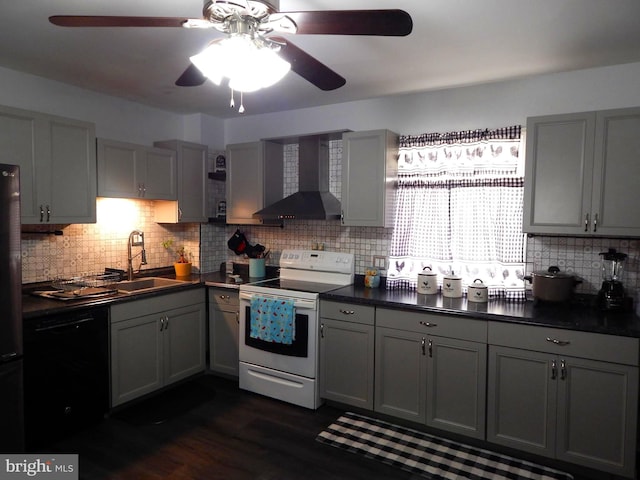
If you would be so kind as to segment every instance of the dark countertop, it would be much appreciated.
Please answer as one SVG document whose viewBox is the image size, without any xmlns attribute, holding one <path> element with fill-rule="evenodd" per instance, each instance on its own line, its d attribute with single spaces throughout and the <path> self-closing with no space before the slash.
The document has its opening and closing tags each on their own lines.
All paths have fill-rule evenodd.
<svg viewBox="0 0 640 480">
<path fill-rule="evenodd" d="M 73 300 L 61 300 L 45 298 L 31 294 L 35 290 L 49 290 L 49 282 L 34 284 L 23 285 L 22 307 L 23 319 L 27 320 L 43 316 L 75 311 L 82 309 L 101 306 L 106 306 L 118 303 L 172 293 L 205 286 L 214 286 L 234 289 L 238 289 L 240 284 L 255 280 L 248 277 L 248 265 L 245 273 L 241 267 L 238 273 L 242 281 L 238 283 L 230 277 L 223 273 L 217 272 L 202 274 L 194 274 L 186 279 L 180 278 L 180 280 L 186 280 L 184 285 L 174 286 L 153 291 L 130 293 L 119 293 L 104 297 Z M 145 272 L 146 276 L 155 276 L 173 279 L 177 278 L 172 270 L 172 269 L 152 270 Z"/>
<path fill-rule="evenodd" d="M 632 313 L 622 312 L 602 312 L 592 307 L 588 301 L 575 302 L 564 304 L 534 304 L 534 302 L 507 302 L 503 300 L 491 300 L 487 303 L 468 302 L 465 298 L 445 298 L 440 295 L 428 295 L 418 294 L 414 291 L 398 290 L 387 290 L 383 287 L 374 289 L 364 287 L 360 279 L 356 279 L 356 284 L 321 294 L 322 299 L 406 310 L 463 316 L 487 320 L 526 324 L 640 338 L 640 317 Z M 239 274 L 242 281 L 238 283 L 226 274 L 218 272 L 192 275 L 184 285 L 154 291 L 131 294 L 119 293 L 113 296 L 81 300 L 62 301 L 34 296 L 28 293 L 30 289 L 38 288 L 38 285 L 25 286 L 23 298 L 23 318 L 27 320 L 33 318 L 96 306 L 108 305 L 206 286 L 238 289 L 239 285 L 257 280 L 248 277 L 248 265 L 245 270 L 241 264 L 233 273 Z M 176 278 L 172 269 L 167 271 L 150 271 L 147 275 Z M 277 276 L 277 272 L 269 271 L 267 276 Z"/>
<path fill-rule="evenodd" d="M 435 295 L 418 294 L 414 291 L 400 290 L 387 290 L 383 288 L 369 289 L 356 281 L 356 284 L 321 294 L 321 299 L 415 311 L 455 315 L 495 321 L 518 323 L 630 337 L 640 338 L 640 317 L 630 312 L 603 312 L 593 307 L 590 302 L 584 299 L 566 304 L 541 304 L 530 301 L 524 302 L 507 302 L 503 300 L 491 300 L 487 303 L 468 302 L 466 298 L 444 298 L 441 294 Z"/>
</svg>

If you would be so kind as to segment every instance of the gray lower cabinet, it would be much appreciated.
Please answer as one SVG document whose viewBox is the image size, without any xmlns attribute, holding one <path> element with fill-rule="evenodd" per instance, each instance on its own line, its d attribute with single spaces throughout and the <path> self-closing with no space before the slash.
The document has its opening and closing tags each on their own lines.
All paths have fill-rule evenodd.
<svg viewBox="0 0 640 480">
<path fill-rule="evenodd" d="M 206 307 L 204 289 L 195 289 L 151 298 L 116 304 L 111 307 L 111 381 L 112 385 L 111 406 L 114 407 L 205 370 L 205 351 Z"/>
<path fill-rule="evenodd" d="M 633 477 L 635 466 L 638 396 L 638 339 L 556 329 L 489 322 L 489 362 L 488 387 L 487 441 L 623 476 Z"/>
<path fill-rule="evenodd" d="M 487 323 L 481 320 L 413 312 L 407 312 L 378 308 L 376 314 L 375 393 L 375 411 L 483 440 L 485 435 L 485 404 L 487 348 Z"/>
<path fill-rule="evenodd" d="M 208 291 L 209 303 L 209 367 L 211 371 L 235 377 L 239 376 L 239 299 L 238 290 L 210 287 Z"/>
<path fill-rule="evenodd" d="M 321 301 L 320 310 L 320 397 L 369 410 L 373 410 L 374 355 L 375 308 L 370 306 L 347 304 L 339 302 Z"/>
</svg>

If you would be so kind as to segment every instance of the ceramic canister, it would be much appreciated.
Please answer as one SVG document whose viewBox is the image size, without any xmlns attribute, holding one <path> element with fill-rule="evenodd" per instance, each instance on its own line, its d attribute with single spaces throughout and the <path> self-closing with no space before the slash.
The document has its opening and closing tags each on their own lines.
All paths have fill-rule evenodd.
<svg viewBox="0 0 640 480">
<path fill-rule="evenodd" d="M 473 283 L 468 286 L 467 295 L 468 301 L 477 302 L 488 302 L 488 288 L 483 283 L 481 279 L 475 279 Z"/>
<path fill-rule="evenodd" d="M 438 291 L 437 278 L 437 274 L 432 271 L 430 267 L 425 267 L 422 272 L 418 273 L 417 280 L 417 294 L 436 294 Z"/>
<path fill-rule="evenodd" d="M 454 275 L 456 274 L 452 270 L 451 274 L 446 275 L 443 279 L 442 293 L 444 297 L 457 298 L 462 297 L 462 278 Z"/>
</svg>

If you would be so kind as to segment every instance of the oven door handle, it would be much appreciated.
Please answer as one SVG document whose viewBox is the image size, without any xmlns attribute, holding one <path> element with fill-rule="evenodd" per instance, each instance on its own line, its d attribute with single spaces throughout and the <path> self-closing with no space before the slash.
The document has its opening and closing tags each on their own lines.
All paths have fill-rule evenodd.
<svg viewBox="0 0 640 480">
<path fill-rule="evenodd" d="M 294 307 L 299 310 L 306 309 L 310 309 L 312 310 L 316 308 L 317 304 L 316 300 L 294 299 Z M 239 299 L 249 302 L 254 295 L 250 293 L 242 292 L 239 295 Z M 259 295 L 263 297 L 278 299 L 283 297 L 272 295 Z"/>
</svg>

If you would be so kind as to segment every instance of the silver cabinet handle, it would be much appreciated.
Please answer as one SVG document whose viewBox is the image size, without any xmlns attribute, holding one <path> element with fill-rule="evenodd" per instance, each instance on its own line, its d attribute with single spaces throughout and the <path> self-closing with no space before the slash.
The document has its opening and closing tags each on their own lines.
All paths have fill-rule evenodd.
<svg viewBox="0 0 640 480">
<path fill-rule="evenodd" d="M 585 216 L 584 231 L 587 232 L 588 232 L 589 219 L 589 215 L 588 212 Z"/>
<path fill-rule="evenodd" d="M 546 341 L 560 346 L 565 346 L 570 345 L 571 342 L 569 341 L 565 341 L 556 339 L 554 338 L 548 337 L 547 336 Z"/>
<path fill-rule="evenodd" d="M 426 349 L 425 351 L 426 343 L 426 338 L 424 337 L 422 337 L 421 342 L 421 348 L 423 357 L 425 354 L 426 356 Z"/>
<path fill-rule="evenodd" d="M 236 321 L 236 322 L 239 326 L 239 313 L 237 310 L 235 313 Z"/>
<path fill-rule="evenodd" d="M 561 361 L 561 380 L 565 380 L 567 376 L 566 362 L 563 358 Z"/>
<path fill-rule="evenodd" d="M 551 374 L 551 379 L 554 380 L 557 378 L 557 363 L 555 359 L 553 359 L 551 363 L 551 369 L 552 367 Z"/>
<path fill-rule="evenodd" d="M 428 322 L 420 321 L 419 320 L 419 324 L 430 328 L 437 327 L 438 324 Z"/>
<path fill-rule="evenodd" d="M 428 346 L 429 353 L 429 357 L 432 358 L 433 356 L 433 343 L 432 339 L 429 339 Z"/>
<path fill-rule="evenodd" d="M 40 205 L 40 221 L 41 223 L 44 222 L 44 210 L 42 205 Z"/>
<path fill-rule="evenodd" d="M 178 207 L 178 220 L 181 220 L 183 215 L 183 213 L 180 207 Z"/>
<path fill-rule="evenodd" d="M 49 222 L 50 222 L 51 210 L 49 205 L 46 205 L 46 215 L 47 213 L 46 221 Z"/>
<path fill-rule="evenodd" d="M 169 327 L 169 317 L 167 316 L 165 316 L 165 329 L 166 331 Z"/>
<path fill-rule="evenodd" d="M 356 311 L 350 310 L 339 309 L 339 312 L 344 314 L 347 315 L 354 315 Z"/>
<path fill-rule="evenodd" d="M 230 296 L 228 295 L 220 294 L 219 297 L 220 299 L 225 300 L 229 300 L 230 298 Z"/>
<path fill-rule="evenodd" d="M 161 317 L 160 322 L 160 331 L 161 333 L 164 329 L 165 318 L 163 317 Z"/>
<path fill-rule="evenodd" d="M 345 211 L 341 210 L 340 219 L 342 224 L 344 224 L 344 212 Z"/>
<path fill-rule="evenodd" d="M 598 216 L 597 212 L 594 216 L 593 227 L 593 231 L 594 233 L 597 232 L 598 220 Z"/>
<path fill-rule="evenodd" d="M 324 324 L 321 324 L 320 327 L 320 334 L 321 338 L 324 338 Z"/>
</svg>

